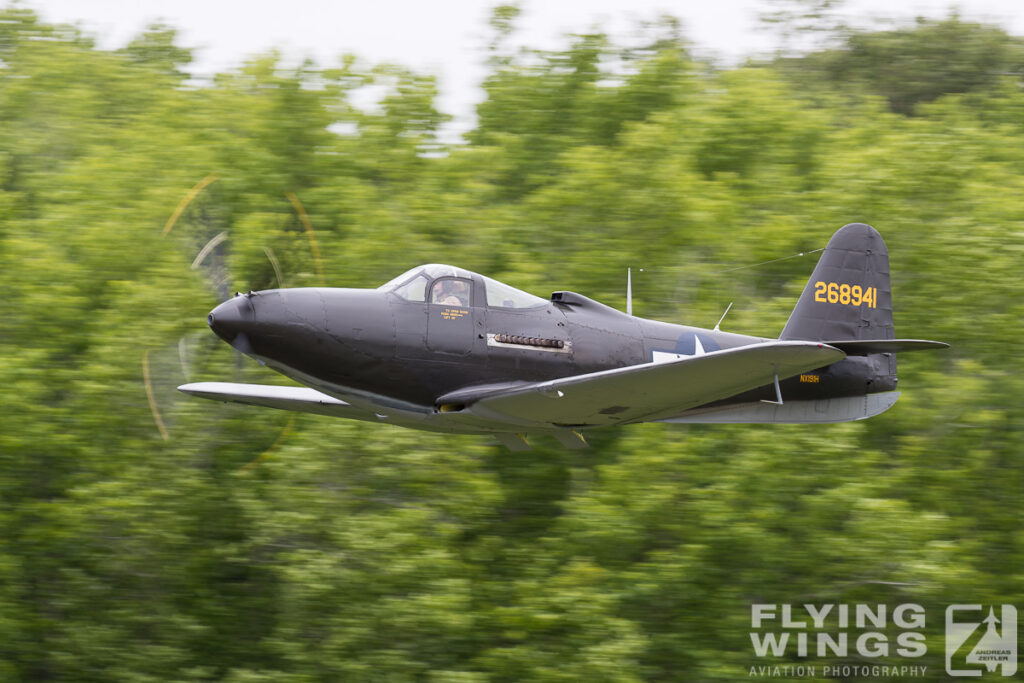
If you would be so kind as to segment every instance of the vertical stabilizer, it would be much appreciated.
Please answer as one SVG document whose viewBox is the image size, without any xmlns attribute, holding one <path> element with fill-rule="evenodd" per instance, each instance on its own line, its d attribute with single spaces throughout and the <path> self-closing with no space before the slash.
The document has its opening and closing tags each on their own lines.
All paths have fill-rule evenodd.
<svg viewBox="0 0 1024 683">
<path fill-rule="evenodd" d="M 895 339 L 894 332 L 888 254 L 880 234 L 871 226 L 860 223 L 851 223 L 838 230 L 828 243 L 780 336 L 782 340 L 874 340 Z"/>
</svg>

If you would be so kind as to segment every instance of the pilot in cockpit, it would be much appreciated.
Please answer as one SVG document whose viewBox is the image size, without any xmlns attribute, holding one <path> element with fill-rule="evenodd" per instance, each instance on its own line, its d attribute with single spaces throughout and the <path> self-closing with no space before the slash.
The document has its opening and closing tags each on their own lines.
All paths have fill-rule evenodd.
<svg viewBox="0 0 1024 683">
<path fill-rule="evenodd" d="M 464 306 L 469 306 L 469 286 L 466 281 L 457 279 L 443 281 L 438 303 L 449 305 Z"/>
</svg>

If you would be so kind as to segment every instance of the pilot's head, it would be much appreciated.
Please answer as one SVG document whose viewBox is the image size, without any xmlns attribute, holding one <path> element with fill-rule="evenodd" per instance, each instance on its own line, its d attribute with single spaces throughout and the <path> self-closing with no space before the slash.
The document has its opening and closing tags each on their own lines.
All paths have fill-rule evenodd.
<svg viewBox="0 0 1024 683">
<path fill-rule="evenodd" d="M 446 296 L 453 296 L 460 300 L 464 305 L 468 305 L 469 293 L 469 288 L 468 283 L 463 280 L 450 280 L 446 282 L 445 293 Z"/>
</svg>

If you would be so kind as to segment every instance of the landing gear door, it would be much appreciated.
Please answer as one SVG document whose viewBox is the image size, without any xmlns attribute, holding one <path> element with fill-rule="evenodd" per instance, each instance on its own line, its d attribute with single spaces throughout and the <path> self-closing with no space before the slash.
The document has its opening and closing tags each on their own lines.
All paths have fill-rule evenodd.
<svg viewBox="0 0 1024 683">
<path fill-rule="evenodd" d="M 431 352 L 456 356 L 467 356 L 476 346 L 477 333 L 476 328 L 482 313 L 474 300 L 474 289 L 472 280 L 456 277 L 441 277 L 433 282 L 427 295 L 428 309 L 427 346 Z"/>
</svg>

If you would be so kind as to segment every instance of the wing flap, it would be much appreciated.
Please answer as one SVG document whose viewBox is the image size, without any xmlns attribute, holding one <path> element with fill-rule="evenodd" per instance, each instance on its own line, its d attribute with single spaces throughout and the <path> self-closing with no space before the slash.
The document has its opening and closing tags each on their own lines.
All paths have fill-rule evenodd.
<svg viewBox="0 0 1024 683">
<path fill-rule="evenodd" d="M 296 387 L 220 382 L 202 382 L 182 385 L 177 388 L 184 393 L 208 399 L 268 407 L 287 410 L 354 419 L 375 420 L 374 414 L 308 387 Z"/>
<path fill-rule="evenodd" d="M 466 407 L 465 412 L 484 418 L 503 420 L 523 425 L 586 426 L 611 425 L 674 416 L 683 411 L 771 383 L 776 372 L 781 379 L 829 365 L 845 357 L 844 352 L 820 342 L 794 341 L 778 341 L 750 345 L 664 363 L 648 363 L 531 384 L 482 397 Z"/>
</svg>

